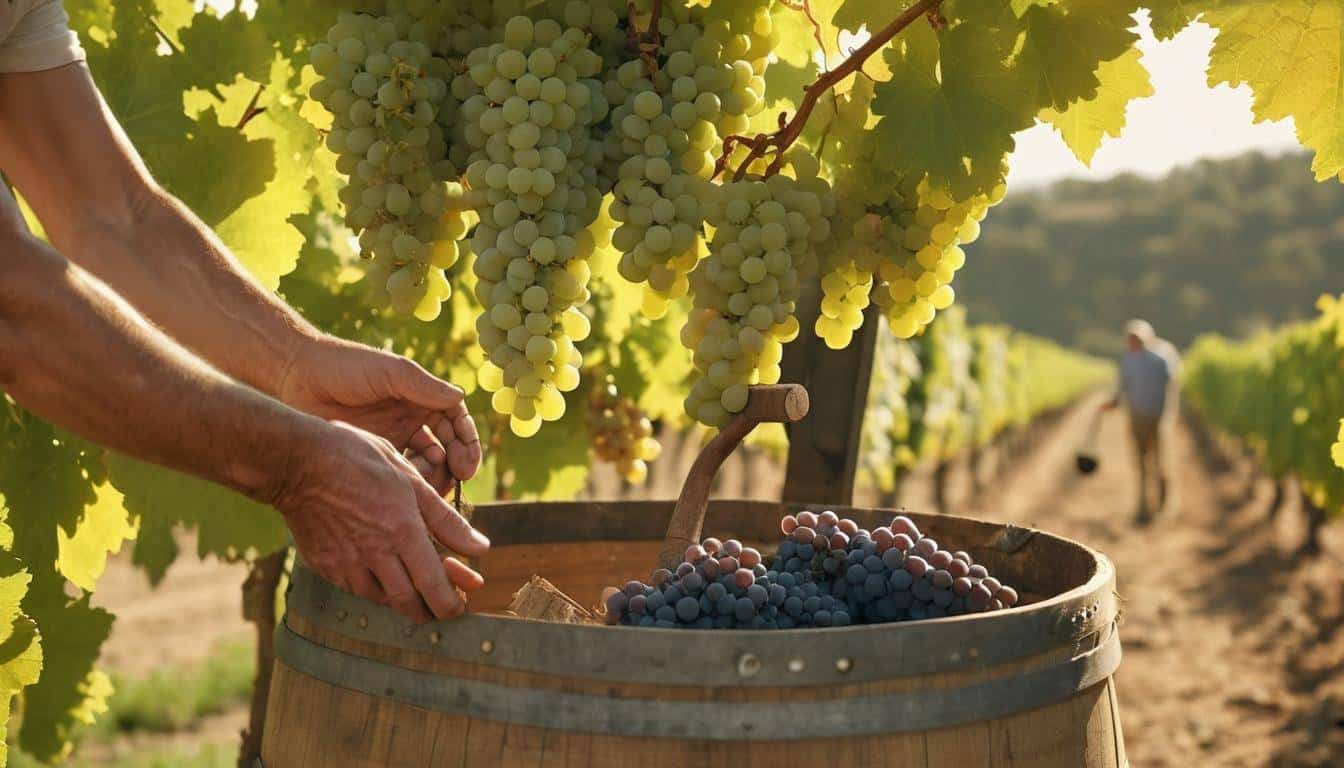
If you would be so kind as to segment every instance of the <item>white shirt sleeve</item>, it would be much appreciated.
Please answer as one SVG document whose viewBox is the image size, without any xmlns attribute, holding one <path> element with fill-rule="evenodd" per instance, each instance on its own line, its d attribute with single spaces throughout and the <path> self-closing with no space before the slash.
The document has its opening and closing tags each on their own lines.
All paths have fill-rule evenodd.
<svg viewBox="0 0 1344 768">
<path fill-rule="evenodd" d="M 85 53 L 75 32 L 70 29 L 68 16 L 59 0 L 36 0 L 19 19 L 11 33 L 0 42 L 0 73 L 33 72 L 56 68 L 85 59 Z M 24 7 L 21 1 L 17 7 Z"/>
</svg>

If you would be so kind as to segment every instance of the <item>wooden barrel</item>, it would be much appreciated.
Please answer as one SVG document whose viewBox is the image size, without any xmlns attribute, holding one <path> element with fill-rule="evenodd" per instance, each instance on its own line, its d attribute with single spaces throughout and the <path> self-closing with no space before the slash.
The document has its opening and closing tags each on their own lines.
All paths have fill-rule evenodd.
<svg viewBox="0 0 1344 768">
<path fill-rule="evenodd" d="M 596 603 L 602 587 L 646 575 L 659 554 L 673 502 L 482 504 L 473 520 L 495 543 L 482 565 L 488 585 L 473 597 L 471 614 L 449 622 L 416 627 L 394 613 L 338 590 L 297 565 L 281 628 L 263 745 L 264 768 L 435 766 L 660 766 L 793 765 L 1114 768 L 1127 767 L 1112 676 L 1120 661 L 1114 570 L 1107 559 L 1082 545 L 1042 532 L 947 516 L 912 515 L 922 531 L 953 548 L 964 549 L 1023 594 L 1020 607 L 1003 611 L 905 623 L 797 630 L 673 630 L 571 625 L 525 620 L 498 614 L 528 577 L 538 573 L 584 603 Z M 709 507 L 706 530 L 774 550 L 780 516 L 798 507 L 761 501 L 715 501 Z M 890 522 L 891 510 L 834 509 L 870 527 Z"/>
</svg>

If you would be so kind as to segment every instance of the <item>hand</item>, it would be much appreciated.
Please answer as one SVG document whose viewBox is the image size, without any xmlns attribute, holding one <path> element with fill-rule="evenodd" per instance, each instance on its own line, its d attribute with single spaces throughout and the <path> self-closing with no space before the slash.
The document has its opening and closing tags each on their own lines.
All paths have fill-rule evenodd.
<svg viewBox="0 0 1344 768">
<path fill-rule="evenodd" d="M 342 423 L 321 424 L 317 439 L 296 453 L 299 464 L 273 502 L 285 517 L 303 561 L 318 574 L 344 590 L 391 607 L 416 622 L 450 618 L 465 611 L 465 598 L 457 590 L 477 590 L 484 582 L 480 574 L 454 558 L 439 556 L 430 537 L 460 555 L 480 556 L 489 549 L 489 540 L 476 530 L 423 479 L 415 467 L 386 440 Z"/>
<path fill-rule="evenodd" d="M 415 465 L 441 496 L 450 488 L 454 479 L 467 480 L 479 469 L 482 453 L 477 429 L 465 406 L 463 390 L 436 378 L 407 358 L 327 336 L 307 341 L 294 356 L 280 382 L 278 398 L 293 407 L 328 420 L 345 422 L 386 439 L 399 451 L 409 452 Z"/>
</svg>

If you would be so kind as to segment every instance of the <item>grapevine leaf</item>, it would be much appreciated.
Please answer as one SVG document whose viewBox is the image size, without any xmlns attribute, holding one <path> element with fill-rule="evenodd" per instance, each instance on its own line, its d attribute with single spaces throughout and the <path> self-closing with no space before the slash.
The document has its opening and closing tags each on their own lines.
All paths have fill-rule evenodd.
<svg viewBox="0 0 1344 768">
<path fill-rule="evenodd" d="M 1102 64 L 1097 73 L 1100 83 L 1095 98 L 1077 100 L 1062 112 L 1046 107 L 1039 117 L 1054 127 L 1077 158 L 1086 165 L 1090 164 L 1105 136 L 1118 137 L 1126 122 L 1126 109 L 1131 100 L 1152 96 L 1154 92 L 1147 71 L 1140 60 L 1140 51 L 1131 49 L 1116 59 Z"/>
<path fill-rule="evenodd" d="M 1198 10 L 1193 3 L 1182 0 L 1147 0 L 1146 4 L 1149 10 L 1151 26 L 1154 34 L 1159 40 L 1167 40 L 1173 37 L 1186 27 L 1198 14 Z"/>
<path fill-rule="evenodd" d="M 185 139 L 164 148 L 158 157 L 164 169 L 157 174 L 161 183 L 181 198 L 207 225 L 216 226 L 250 200 L 263 193 L 267 185 L 276 174 L 275 151 L 270 140 L 251 140 L 232 125 L 224 125 L 212 106 L 197 117 Z M 217 181 L 227 178 L 228 184 Z"/>
<path fill-rule="evenodd" d="M 190 24 L 180 32 L 181 43 L 188 55 L 176 57 L 175 65 L 185 67 L 189 84 L 199 87 L 208 87 L 231 82 L 239 75 L 257 82 L 264 82 L 269 75 L 274 46 L 261 26 L 253 23 L 245 14 L 234 12 L 219 16 L 209 10 L 195 15 Z"/>
<path fill-rule="evenodd" d="M 840 0 L 831 21 L 837 28 L 856 32 L 863 28 L 872 33 L 889 25 L 903 9 L 895 4 L 870 2 L 870 0 Z"/>
<path fill-rule="evenodd" d="M 73 535 L 57 529 L 58 556 L 56 565 L 61 574 L 79 588 L 90 592 L 94 590 L 96 581 L 105 568 L 108 555 L 119 552 L 123 541 L 134 538 L 136 534 L 135 528 L 128 519 L 121 494 L 109 485 L 105 484 L 96 489 L 97 501 L 85 508 L 84 515 Z M 5 623 L 0 615 L 0 624 Z"/>
<path fill-rule="evenodd" d="M 43 656 L 60 662 L 45 665 L 37 682 L 24 691 L 24 716 L 20 732 L 20 744 L 37 759 L 50 762 L 68 753 L 71 746 L 70 733 L 78 723 L 90 724 L 98 714 L 106 711 L 108 698 L 112 691 L 110 679 L 94 666 L 102 644 L 110 633 L 113 617 L 107 611 L 90 606 L 88 594 L 74 601 L 65 595 L 62 579 L 54 578 L 38 578 L 24 601 L 24 607 L 42 629 Z"/>
<path fill-rule="evenodd" d="M 590 463 L 588 434 L 584 420 L 585 403 L 579 398 L 571 398 L 561 419 L 545 423 L 537 434 L 529 438 L 518 438 L 510 432 L 505 432 L 497 459 L 502 470 L 511 477 L 508 488 L 512 498 L 570 499 L 577 495 L 586 481 Z"/>
<path fill-rule="evenodd" d="M 1010 6 L 1015 14 L 1019 17 L 1024 16 L 1032 7 L 1046 7 L 1060 2 L 1060 0 L 1010 0 Z"/>
<path fill-rule="evenodd" d="M 288 543 L 287 530 L 280 515 L 271 509 L 217 485 L 116 454 L 110 454 L 108 463 L 112 484 L 124 495 L 126 510 L 139 521 L 141 533 L 132 560 L 146 567 L 152 580 L 161 576 L 175 549 L 167 532 L 178 523 L 198 530 L 198 553 L 202 558 L 211 555 L 230 560 L 274 552 Z"/>
<path fill-rule="evenodd" d="M 1003 160 L 1014 145 L 1012 134 L 1030 125 L 1034 114 L 1020 76 L 1007 64 L 1002 35 L 965 23 L 939 33 L 919 23 L 904 30 L 898 44 L 885 49 L 894 76 L 890 81 L 876 84 L 872 110 L 881 117 L 874 130 L 880 164 L 895 174 L 928 173 L 933 183 L 947 187 L 958 197 L 990 190 L 1003 180 Z"/>
<path fill-rule="evenodd" d="M 1110 0 L 1070 0 L 1064 3 L 1030 8 L 1023 17 L 1025 31 L 1017 65 L 1023 76 L 1034 90 L 1037 105 L 1062 110 L 1075 100 L 1093 98 L 1099 83 L 1096 71 L 1102 62 L 1115 59 L 1131 48 L 1138 37 L 1127 28 L 1133 24 L 1130 14 L 1134 9 L 1129 3 Z"/>
<path fill-rule="evenodd" d="M 1247 0 L 1227 0 L 1207 9 L 1201 18 L 1219 31 L 1211 51 L 1208 84 L 1249 85 L 1254 94 L 1253 111 L 1257 121 L 1275 121 L 1293 117 L 1299 141 L 1316 152 L 1312 167 L 1318 180 L 1344 175 L 1344 4 L 1319 0 L 1279 0 L 1272 2 L 1251 2 Z"/>
<path fill-rule="evenodd" d="M 258 84 L 241 76 L 216 90 L 225 97 L 218 104 L 221 122 L 246 125 L 239 131 L 253 143 L 263 142 L 272 148 L 273 171 L 265 178 L 264 189 L 248 197 L 216 225 L 216 230 L 258 280 L 271 289 L 277 287 L 281 276 L 294 270 L 305 236 L 289 219 L 309 211 L 314 192 L 335 198 L 334 156 L 319 148 L 318 133 L 298 114 L 303 101 L 288 90 L 295 73 L 285 59 L 276 58 L 265 84 Z M 198 105 L 212 99 L 203 91 L 189 92 L 186 102 L 189 114 Z M 334 187 L 322 191 L 309 184 L 315 173 Z M 210 114 L 208 106 L 201 116 Z"/>
</svg>

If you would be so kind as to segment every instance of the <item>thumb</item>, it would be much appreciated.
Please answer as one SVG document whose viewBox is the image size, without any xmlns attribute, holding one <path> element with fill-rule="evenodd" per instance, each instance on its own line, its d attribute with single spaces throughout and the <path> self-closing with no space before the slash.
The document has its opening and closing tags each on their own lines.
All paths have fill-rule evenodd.
<svg viewBox="0 0 1344 768">
<path fill-rule="evenodd" d="M 432 411 L 453 411 L 459 408 L 464 400 L 464 392 L 459 388 L 430 374 L 417 363 L 407 358 L 399 357 L 389 357 L 390 364 L 384 368 L 390 394 Z"/>
</svg>

